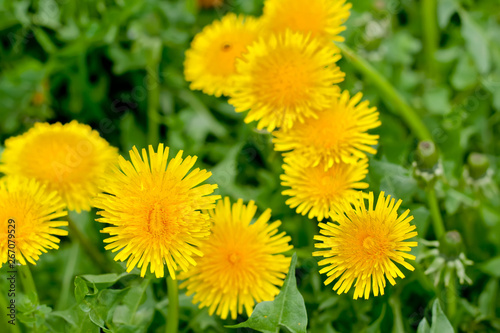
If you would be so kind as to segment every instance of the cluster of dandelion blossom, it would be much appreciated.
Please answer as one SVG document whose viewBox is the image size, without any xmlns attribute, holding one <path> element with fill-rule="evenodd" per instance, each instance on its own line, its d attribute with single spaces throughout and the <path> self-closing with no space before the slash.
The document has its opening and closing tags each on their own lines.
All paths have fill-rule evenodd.
<svg viewBox="0 0 500 333">
<path fill-rule="evenodd" d="M 97 195 L 101 175 L 115 163 L 118 155 L 116 148 L 110 146 L 107 141 L 100 137 L 99 133 L 87 125 L 73 121 L 66 124 L 37 123 L 24 134 L 7 139 L 0 160 L 0 172 L 6 175 L 0 182 L 0 209 L 1 221 L 6 224 L 10 221 L 15 224 L 16 260 L 23 264 L 27 262 L 34 264 L 41 254 L 49 249 L 58 249 L 59 239 L 55 236 L 66 236 L 68 232 L 58 227 L 68 226 L 68 221 L 57 219 L 67 215 L 66 209 L 78 211 L 91 209 L 91 201 Z M 7 247 L 7 226 L 1 230 L 0 249 Z M 2 264 L 6 261 L 7 251 L 2 251 Z"/>
<path fill-rule="evenodd" d="M 200 249 L 205 255 L 198 259 L 196 266 L 187 272 L 181 274 L 178 278 L 186 280 L 181 284 L 181 288 L 187 288 L 187 295 L 194 294 L 193 303 L 200 303 L 200 308 L 208 306 L 210 315 L 215 313 L 225 319 L 231 312 L 231 318 L 235 319 L 244 310 L 249 317 L 256 302 L 273 300 L 278 293 L 289 267 L 290 259 L 281 254 L 293 248 L 289 243 L 291 238 L 283 232 L 279 233 L 280 221 L 269 222 L 272 210 L 268 209 L 253 221 L 257 208 L 252 200 L 246 206 L 241 199 L 232 205 L 228 197 L 218 201 L 216 208 L 209 211 L 212 222 L 212 232 L 208 240 L 203 243 Z"/>
<path fill-rule="evenodd" d="M 341 42 L 345 39 L 338 34 L 345 30 L 344 23 L 349 17 L 351 5 L 344 0 L 265 0 L 263 16 L 257 19 L 239 19 L 238 25 L 228 23 L 237 19 L 232 13 L 208 27 L 194 39 L 190 50 L 186 51 L 185 74 L 192 87 L 217 96 L 226 95 L 237 112 L 246 112 L 245 123 L 256 122 L 256 128 L 272 132 L 275 150 L 282 153 L 284 158 L 282 184 L 286 189 L 281 193 L 289 197 L 285 202 L 298 213 L 320 221 L 330 218 L 340 223 L 340 227 L 330 223 L 319 224 L 330 239 L 319 238 L 332 249 L 321 253 L 328 257 L 332 265 L 328 271 L 327 283 L 340 276 L 340 281 L 334 288 L 346 292 L 360 271 L 356 285 L 355 298 L 369 294 L 367 275 L 374 276 L 373 289 L 375 295 L 382 293 L 385 282 L 384 274 L 392 284 L 396 276 L 404 277 L 392 262 L 411 267 L 400 258 L 412 259 L 412 256 L 393 251 L 409 251 L 414 241 L 405 246 L 399 241 L 402 223 L 399 219 L 390 222 L 401 202 L 395 204 L 382 196 L 376 210 L 365 214 L 361 206 L 364 199 L 368 199 L 371 207 L 374 195 L 361 192 L 370 186 L 364 181 L 368 173 L 368 154 L 376 154 L 379 136 L 368 132 L 381 125 L 377 109 L 362 99 L 362 92 L 352 95 L 338 86 L 346 76 L 336 64 L 340 58 L 339 49 L 333 42 Z M 356 232 L 348 229 L 355 224 L 365 229 L 367 251 L 363 267 L 354 265 L 360 260 L 349 254 L 360 254 L 363 246 L 356 251 L 350 243 L 346 253 L 336 254 L 341 236 L 335 229 Z M 222 82 L 206 77 L 221 67 L 228 69 Z M 221 51 L 226 40 L 230 46 L 239 41 L 237 52 L 231 53 L 229 58 Z M 258 37 L 247 38 L 248 33 L 239 32 L 243 26 L 252 31 L 258 24 Z M 404 237 L 417 235 L 408 223 L 410 219 L 403 219 L 408 226 Z M 381 229 L 387 231 L 387 241 L 378 239 Z M 207 297 L 197 295 L 204 305 L 208 305 Z M 367 218 L 365 222 L 355 218 L 361 215 Z M 381 254 L 386 254 L 390 261 L 382 260 Z M 350 271 L 348 260 L 355 266 Z M 381 208 L 387 202 L 388 207 Z M 238 33 L 242 38 L 235 38 Z"/>
<path fill-rule="evenodd" d="M 239 16 L 231 13 L 207 26 L 194 38 L 190 49 L 186 52 L 185 71 L 186 80 L 191 82 L 190 88 L 216 96 L 227 95 L 236 112 L 247 112 L 246 122 L 258 121 L 257 127 L 271 131 L 277 128 L 289 128 L 296 122 L 303 122 L 308 118 L 317 118 L 317 113 L 327 108 L 331 99 L 339 95 L 340 91 L 336 84 L 342 82 L 345 76 L 336 64 L 340 57 L 338 49 L 330 40 L 343 40 L 338 34 L 345 29 L 342 24 L 349 16 L 350 5 L 343 0 L 328 1 L 324 0 L 300 1 L 269 0 L 264 2 L 264 15 L 259 18 Z"/>
</svg>

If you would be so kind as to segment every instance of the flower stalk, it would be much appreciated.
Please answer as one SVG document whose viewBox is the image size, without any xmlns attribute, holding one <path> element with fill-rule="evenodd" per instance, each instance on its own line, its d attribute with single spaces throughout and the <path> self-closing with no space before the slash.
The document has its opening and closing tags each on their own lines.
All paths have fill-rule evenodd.
<svg viewBox="0 0 500 333">
<path fill-rule="evenodd" d="M 337 46 L 339 47 L 344 55 L 352 64 L 359 71 L 365 75 L 367 79 L 371 80 L 379 90 L 389 104 L 403 119 L 407 125 L 419 140 L 431 140 L 432 136 L 414 109 L 407 103 L 403 97 L 388 80 L 384 77 L 369 63 L 358 55 L 351 49 L 343 43 L 339 43 Z"/>
<path fill-rule="evenodd" d="M 445 230 L 444 223 L 440 211 L 437 197 L 436 192 L 434 188 L 430 188 L 427 192 L 427 197 L 431 215 L 433 227 L 435 233 L 436 239 L 440 239 L 445 234 Z"/>
<path fill-rule="evenodd" d="M 148 80 L 147 91 L 148 91 L 147 98 L 147 102 L 148 132 L 147 134 L 148 144 L 154 145 L 158 144 L 159 140 L 160 132 L 159 118 L 158 114 L 160 95 L 159 72 L 159 62 L 154 62 L 148 70 L 147 76 Z"/>
<path fill-rule="evenodd" d="M 437 72 L 437 65 L 435 57 L 435 53 L 438 47 L 439 40 L 438 39 L 437 12 L 437 5 L 436 0 L 422 0 L 421 5 L 422 28 L 423 34 L 424 50 L 425 64 L 424 64 L 427 77 L 431 78 L 435 78 Z"/>
<path fill-rule="evenodd" d="M 36 287 L 29 267 L 27 263 L 26 265 L 20 265 L 18 268 L 18 274 L 20 278 L 23 290 L 23 291 L 29 298 L 33 297 L 34 302 L 35 306 L 38 306 L 39 302 L 38 294 L 36 288 Z M 36 319 L 33 322 L 33 332 L 37 333 Z M 35 316 L 35 314 L 33 311 L 32 315 Z"/>
<path fill-rule="evenodd" d="M 111 272 L 110 266 L 108 262 L 101 252 L 98 251 L 91 243 L 86 236 L 82 234 L 82 233 L 73 221 L 68 217 L 68 221 L 69 235 L 72 240 L 79 243 L 83 249 L 95 264 L 96 263 L 102 272 L 109 273 Z"/>
<path fill-rule="evenodd" d="M 168 305 L 167 314 L 166 333 L 178 333 L 179 311 L 178 288 L 177 280 L 172 279 L 169 275 L 166 279 L 167 284 L 168 300 L 169 300 Z"/>
</svg>

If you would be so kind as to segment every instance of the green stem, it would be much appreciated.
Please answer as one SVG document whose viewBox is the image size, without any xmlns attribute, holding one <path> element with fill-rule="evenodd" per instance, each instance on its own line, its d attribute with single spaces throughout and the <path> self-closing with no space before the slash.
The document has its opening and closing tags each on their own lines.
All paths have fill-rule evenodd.
<svg viewBox="0 0 500 333">
<path fill-rule="evenodd" d="M 10 310 L 5 310 L 8 309 L 8 304 L 10 303 L 10 299 L 9 301 L 5 298 L 3 290 L 0 294 L 0 315 L 2 319 L 3 320 L 8 321 L 12 320 L 8 315 L 10 312 Z M 9 328 L 6 332 L 16 333 L 20 333 L 20 330 L 18 326 L 17 319 L 14 323 L 14 325 L 5 322 L 5 326 Z"/>
<path fill-rule="evenodd" d="M 456 313 L 457 307 L 457 300 L 458 296 L 457 294 L 458 292 L 456 284 L 456 278 L 455 273 L 453 273 L 451 279 L 450 277 L 449 285 L 445 288 L 446 292 L 447 305 L 446 309 L 447 311 L 447 315 L 450 321 L 453 321 L 453 319 Z"/>
<path fill-rule="evenodd" d="M 91 259 L 100 269 L 101 271 L 106 273 L 110 273 L 111 271 L 110 265 L 103 254 L 95 248 L 85 235 L 81 232 L 76 224 L 69 218 L 68 219 L 69 235 L 72 240 L 78 242 L 86 253 Z"/>
<path fill-rule="evenodd" d="M 169 302 L 168 305 L 167 314 L 166 333 L 178 333 L 179 310 L 178 287 L 177 280 L 173 280 L 169 275 L 166 279 L 167 280 L 168 298 Z"/>
<path fill-rule="evenodd" d="M 29 298 L 33 297 L 36 308 L 39 303 L 39 299 L 35 284 L 28 264 L 24 265 L 19 265 L 18 271 L 23 289 L 24 294 L 28 296 Z M 33 332 L 37 332 L 36 322 L 34 319 L 33 326 Z M 35 312 L 33 312 L 33 317 L 35 316 Z"/>
<path fill-rule="evenodd" d="M 414 109 L 408 104 L 400 93 L 392 86 L 388 80 L 384 77 L 370 64 L 364 59 L 359 56 L 351 49 L 341 42 L 337 46 L 341 49 L 343 54 L 353 65 L 359 71 L 365 75 L 368 79 L 372 81 L 379 90 L 385 101 L 387 101 L 394 111 L 402 117 L 407 125 L 417 137 L 420 141 L 427 140 L 432 140 L 432 136 Z"/>
<path fill-rule="evenodd" d="M 430 281 L 428 275 L 424 274 L 425 270 L 422 267 L 420 263 L 415 261 L 416 262 L 412 262 L 412 264 L 415 268 L 415 275 L 418 280 L 423 288 L 429 292 L 436 294 L 437 294 L 436 286 Z"/>
<path fill-rule="evenodd" d="M 421 9 L 422 25 L 424 46 L 425 66 L 425 70 L 429 78 L 434 78 L 438 72 L 437 69 L 437 65 L 435 55 L 439 43 L 438 38 L 437 13 L 437 7 L 436 0 L 422 0 L 421 5 Z"/>
<path fill-rule="evenodd" d="M 61 292 L 57 304 L 57 310 L 61 310 L 66 309 L 67 303 L 69 298 L 70 290 L 72 290 L 72 283 L 74 275 L 76 264 L 78 260 L 79 254 L 79 243 L 73 243 L 70 250 L 68 262 L 65 268 L 62 285 L 61 288 Z"/>
<path fill-rule="evenodd" d="M 135 306 L 134 304 L 131 314 L 132 312 L 132 317 L 131 322 L 134 323 L 135 317 L 138 311 L 138 309 L 141 303 L 144 293 L 146 293 L 146 291 L 151 281 L 151 279 L 149 278 L 144 278 L 140 286 L 141 288 L 140 296 L 136 299 L 136 301 Z"/>
<path fill-rule="evenodd" d="M 390 298 L 389 302 L 393 311 L 394 317 L 393 327 L 392 332 L 397 333 L 401 332 L 405 332 L 402 313 L 401 308 L 401 303 L 399 297 L 399 295 L 392 295 L 394 296 Z"/>
<path fill-rule="evenodd" d="M 29 267 L 28 264 L 26 265 L 20 265 L 18 269 L 18 271 L 23 289 L 23 290 L 26 295 L 30 295 L 31 294 L 35 296 L 35 300 L 38 304 L 38 295 L 34 281 Z"/>
<path fill-rule="evenodd" d="M 159 144 L 159 117 L 158 115 L 160 94 L 159 71 L 159 63 L 154 62 L 148 69 L 147 80 L 148 102 L 147 110 L 148 122 L 148 134 L 147 132 L 148 143 L 154 146 Z"/>
<path fill-rule="evenodd" d="M 437 240 L 440 240 L 443 235 L 444 237 L 445 231 L 444 222 L 443 222 L 440 211 L 437 196 L 434 188 L 430 188 L 427 192 L 427 196 L 434 230 Z"/>
</svg>

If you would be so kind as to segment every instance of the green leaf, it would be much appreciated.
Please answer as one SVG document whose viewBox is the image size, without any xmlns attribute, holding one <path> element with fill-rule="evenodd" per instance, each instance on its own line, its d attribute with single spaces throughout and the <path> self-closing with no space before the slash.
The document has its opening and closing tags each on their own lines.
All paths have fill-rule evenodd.
<svg viewBox="0 0 500 333">
<path fill-rule="evenodd" d="M 134 286 L 129 289 L 126 293 L 123 298 L 122 305 L 118 305 L 113 316 L 113 322 L 115 323 L 133 325 L 137 324 L 136 317 L 140 314 L 138 310 L 140 306 L 144 300 L 143 297 L 149 284 L 150 280 L 148 279 L 143 279 L 142 283 Z"/>
<path fill-rule="evenodd" d="M 132 273 L 128 273 L 124 272 L 125 273 L 118 274 L 114 273 L 97 275 L 92 275 L 88 274 L 79 276 L 83 279 L 95 285 L 101 289 L 107 288 L 115 283 L 120 279 L 125 276 L 129 275 Z"/>
<path fill-rule="evenodd" d="M 466 46 L 470 55 L 471 55 L 474 61 L 479 72 L 483 74 L 487 73 L 491 67 L 491 60 L 489 50 L 488 42 L 484 33 L 479 25 L 475 22 L 472 19 L 466 11 L 462 10 L 459 11 L 462 22 L 462 26 L 461 31 L 464 38 L 466 42 Z"/>
<path fill-rule="evenodd" d="M 246 321 L 237 325 L 226 326 L 232 328 L 251 328 L 266 333 L 278 333 L 282 327 L 293 333 L 306 332 L 307 322 L 307 314 L 304 300 L 297 288 L 295 273 L 295 268 L 297 257 L 294 252 L 291 262 L 289 272 L 285 280 L 282 288 L 279 294 L 274 301 L 268 301 L 259 303 L 255 308 L 250 318 Z"/>
<path fill-rule="evenodd" d="M 464 56 L 460 57 L 451 78 L 451 82 L 454 88 L 458 90 L 464 90 L 468 88 L 472 87 L 477 83 L 478 79 L 478 73 L 471 58 L 465 54 Z"/>
<path fill-rule="evenodd" d="M 444 86 L 438 87 L 429 87 L 424 94 L 423 98 L 424 104 L 426 108 L 430 113 L 438 115 L 445 115 L 451 112 L 451 106 L 449 101 L 450 99 L 450 91 L 448 87 Z"/>
<path fill-rule="evenodd" d="M 75 298 L 78 303 L 82 301 L 89 291 L 88 287 L 86 283 L 81 277 L 77 276 L 74 281 L 75 287 Z"/>
<path fill-rule="evenodd" d="M 409 170 L 399 165 L 383 161 L 371 160 L 369 167 L 369 178 L 367 181 L 370 185 L 370 189 L 374 190 L 378 189 L 385 192 L 385 195 L 390 195 L 397 199 L 402 199 L 409 200 L 414 195 L 418 188 L 416 180 L 411 175 Z"/>
<path fill-rule="evenodd" d="M 485 288 L 481 293 L 479 297 L 478 303 L 480 311 L 486 316 L 490 318 L 495 318 L 495 313 L 496 303 L 499 286 L 498 285 L 499 279 L 493 278 L 487 283 Z"/>
<path fill-rule="evenodd" d="M 455 331 L 454 330 L 451 324 L 446 316 L 442 310 L 438 299 L 437 298 L 434 302 L 432 310 L 432 325 L 430 331 L 430 333 L 452 333 Z"/>
<path fill-rule="evenodd" d="M 448 24 L 450 20 L 452 15 L 457 11 L 457 7 L 455 1 L 453 0 L 441 0 L 439 1 L 438 2 L 438 21 L 439 25 L 441 28 L 445 28 Z"/>
<path fill-rule="evenodd" d="M 386 304 L 383 304 L 383 305 L 380 316 L 379 316 L 377 320 L 376 320 L 366 329 L 366 333 L 374 333 L 381 332 L 381 324 L 385 316 L 386 310 Z"/>
<path fill-rule="evenodd" d="M 478 266 L 479 269 L 485 273 L 491 276 L 498 278 L 500 278 L 500 256 L 497 256 L 479 265 Z"/>
<path fill-rule="evenodd" d="M 426 319 L 425 316 L 420 322 L 417 329 L 417 333 L 429 333 L 431 328 L 430 328 L 429 324 Z"/>
</svg>

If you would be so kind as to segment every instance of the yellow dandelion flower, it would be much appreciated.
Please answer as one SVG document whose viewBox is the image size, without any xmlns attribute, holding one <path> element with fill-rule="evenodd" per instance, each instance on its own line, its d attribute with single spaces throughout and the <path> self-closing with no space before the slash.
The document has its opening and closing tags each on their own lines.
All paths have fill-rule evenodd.
<svg viewBox="0 0 500 333">
<path fill-rule="evenodd" d="M 15 252 L 15 260 L 26 266 L 26 260 L 35 266 L 42 252 L 46 253 L 48 249 L 58 249 L 60 240 L 57 236 L 65 236 L 69 232 L 58 228 L 69 224 L 65 221 L 58 219 L 67 215 L 64 202 L 57 192 L 48 190 L 47 186 L 40 183 L 35 180 L 17 176 L 11 176 L 0 179 L 0 259 L 2 265 L 8 261 L 10 266 L 14 263 L 11 250 Z"/>
<path fill-rule="evenodd" d="M 311 219 L 315 217 L 320 221 L 324 218 L 328 218 L 331 214 L 330 213 L 335 206 L 340 204 L 345 200 L 355 200 L 359 190 L 368 188 L 368 184 L 361 181 L 365 178 L 368 172 L 368 159 L 363 159 L 354 164 L 349 164 L 341 162 L 334 164 L 326 171 L 322 163 L 316 166 L 307 165 L 301 158 L 291 155 L 286 157 L 283 166 L 284 174 L 280 176 L 282 181 L 281 185 L 290 188 L 283 191 L 282 194 L 292 197 L 285 202 L 292 208 L 296 208 L 298 214 L 307 215 Z"/>
<path fill-rule="evenodd" d="M 195 36 L 190 48 L 186 53 L 186 57 L 184 65 L 185 69 L 184 71 L 186 80 L 191 82 L 190 88 L 194 90 L 202 90 L 204 93 L 218 97 L 222 95 L 228 96 L 234 85 L 236 70 L 235 64 L 237 59 L 247 50 L 247 46 L 257 39 L 260 25 L 258 20 L 252 17 L 238 16 L 236 14 L 230 13 L 223 17 L 220 21 L 218 20 L 207 26 L 201 32 Z"/>
<path fill-rule="evenodd" d="M 332 41 L 343 42 L 344 38 L 338 35 L 347 28 L 341 25 L 349 18 L 352 5 L 344 0 L 312 0 L 308 1 L 300 0 L 265 0 L 263 19 L 266 30 L 276 33 L 282 32 L 288 29 L 295 31 L 306 33 L 311 33 L 313 37 L 323 38 Z"/>
<path fill-rule="evenodd" d="M 272 35 L 268 38 L 262 38 L 252 44 L 244 55 L 237 62 L 237 70 L 239 74 L 235 82 L 234 90 L 229 101 L 235 108 L 236 112 L 242 112 L 249 111 L 245 119 L 247 123 L 257 120 L 259 129 L 267 128 L 268 132 L 278 127 L 290 128 L 297 121 L 302 122 L 309 117 L 317 118 L 317 112 L 327 107 L 333 97 L 339 96 L 339 88 L 333 84 L 343 81 L 345 74 L 334 64 L 340 59 L 340 55 L 335 53 L 335 48 L 333 44 L 324 44 L 317 40 L 301 34 L 287 31 L 283 34 Z"/>
<path fill-rule="evenodd" d="M 349 93 L 345 90 L 338 99 L 334 99 L 330 107 L 319 113 L 317 119 L 309 119 L 303 123 L 297 123 L 289 131 L 275 131 L 274 136 L 275 150 L 280 151 L 294 150 L 294 153 L 301 155 L 314 166 L 323 163 L 328 169 L 336 162 L 354 163 L 361 158 L 366 158 L 366 153 L 376 154 L 376 149 L 370 146 L 378 143 L 378 135 L 367 134 L 368 130 L 378 127 L 381 123 L 378 118 L 379 114 L 374 107 L 368 108 L 369 101 L 359 103 L 362 97 L 361 92 L 349 99 Z"/>
<path fill-rule="evenodd" d="M 183 159 L 181 151 L 168 162 L 169 148 L 159 144 L 157 152 L 149 145 L 149 158 L 146 149 L 142 149 L 142 158 L 135 146 L 129 153 L 131 161 L 127 161 L 120 155 L 118 165 L 107 176 L 102 188 L 103 193 L 98 195 L 94 206 L 100 209 L 98 222 L 112 224 L 101 231 L 110 235 L 104 242 L 109 244 L 104 248 L 113 252 L 121 250 L 115 257 L 116 261 L 127 261 L 127 273 L 136 266 L 141 268 L 141 276 L 144 276 L 150 264 L 150 271 L 158 277 L 164 277 L 164 264 L 166 264 L 171 277 L 175 279 L 178 266 L 185 271 L 191 266 L 196 264 L 192 256 L 203 256 L 202 252 L 198 249 L 203 239 L 207 238 L 210 233 L 209 215 L 200 211 L 213 208 L 215 202 L 221 196 L 211 194 L 218 186 L 209 184 L 199 185 L 211 176 L 210 172 L 198 168 L 190 171 L 198 158 L 189 156 Z"/>
<path fill-rule="evenodd" d="M 326 250 L 314 252 L 312 256 L 322 256 L 326 258 L 319 262 L 319 266 L 325 266 L 319 273 L 325 273 L 328 277 L 325 282 L 325 286 L 338 278 L 333 288 L 339 294 L 348 292 L 354 283 L 354 299 L 361 297 L 368 299 L 372 289 L 374 296 L 383 295 L 386 284 L 386 278 L 394 286 L 397 275 L 401 278 L 405 277 L 401 271 L 395 263 L 399 264 L 411 271 L 415 270 L 405 259 L 414 260 L 415 256 L 408 254 L 412 247 L 417 247 L 417 242 L 404 241 L 417 235 L 416 227 L 409 222 L 413 220 L 413 216 L 409 216 L 409 210 L 398 216 L 397 211 L 401 204 L 401 199 L 397 202 L 389 196 L 385 199 L 384 192 L 381 192 L 375 207 L 373 192 L 368 194 L 368 210 L 361 193 L 353 207 L 350 203 L 346 203 L 338 215 L 331 217 L 335 223 L 319 224 L 322 236 L 318 235 L 313 238 L 321 242 L 315 244 L 315 247 Z"/>
<path fill-rule="evenodd" d="M 48 189 L 59 193 L 70 210 L 90 210 L 92 198 L 98 193 L 98 186 L 100 175 L 110 168 L 116 162 L 118 154 L 116 148 L 110 146 L 106 140 L 100 137 L 99 133 L 87 125 L 73 121 L 67 124 L 60 124 L 36 123 L 32 128 L 22 135 L 5 140 L 5 149 L 1 157 L 0 171 L 8 175 L 18 175 L 33 178 L 47 185 Z"/>
<path fill-rule="evenodd" d="M 229 311 L 232 319 L 236 319 L 237 315 L 243 313 L 243 307 L 249 317 L 252 313 L 255 302 L 270 301 L 278 294 L 289 267 L 290 259 L 280 254 L 293 248 L 289 243 L 292 239 L 284 233 L 278 233 L 278 227 L 282 224 L 279 220 L 268 224 L 272 213 L 269 208 L 253 222 L 257 208 L 252 200 L 246 206 L 241 199 L 231 206 L 230 201 L 227 197 L 217 203 L 217 207 L 209 212 L 213 222 L 212 233 L 209 238 L 200 248 L 205 255 L 197 261 L 197 266 L 186 273 L 182 273 L 178 278 L 186 280 L 179 286 L 187 289 L 187 295 L 194 294 L 193 303 L 200 302 L 199 308 L 208 307 L 211 316 L 214 312 L 223 319 L 227 318 Z"/>
</svg>

